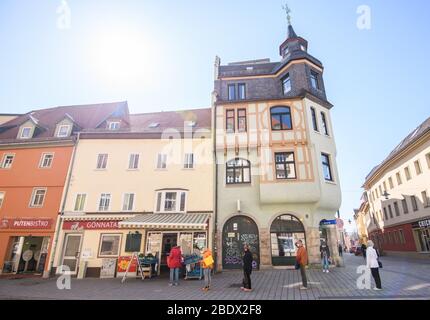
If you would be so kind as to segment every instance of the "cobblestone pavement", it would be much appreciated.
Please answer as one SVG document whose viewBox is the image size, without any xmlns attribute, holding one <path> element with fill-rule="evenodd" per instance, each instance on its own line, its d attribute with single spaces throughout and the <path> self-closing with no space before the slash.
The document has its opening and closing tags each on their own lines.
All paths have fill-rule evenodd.
<svg viewBox="0 0 430 320">
<path fill-rule="evenodd" d="M 430 259 L 416 260 L 386 256 L 381 259 L 384 267 L 381 271 L 383 290 L 377 291 L 366 289 L 359 290 L 356 285 L 358 277 L 357 267 L 365 262 L 363 258 L 345 254 L 345 267 L 339 268 L 332 267 L 330 273 L 324 273 L 320 270 L 314 269 L 307 270 L 309 283 L 309 290 L 300 290 L 301 281 L 299 272 L 295 270 L 268 270 L 253 272 L 252 277 L 254 291 L 249 293 L 243 292 L 239 289 L 242 278 L 242 273 L 238 271 L 223 272 L 214 276 L 212 289 L 208 292 L 201 292 L 202 281 L 196 280 L 180 281 L 179 287 L 169 287 L 166 278 L 142 280 L 129 278 L 122 284 L 120 279 L 72 279 L 70 290 L 58 290 L 56 284 L 56 279 L 0 279 L 0 299 L 112 299 L 121 299 L 200 300 L 204 299 L 213 300 L 272 300 L 343 299 L 430 299 Z"/>
</svg>

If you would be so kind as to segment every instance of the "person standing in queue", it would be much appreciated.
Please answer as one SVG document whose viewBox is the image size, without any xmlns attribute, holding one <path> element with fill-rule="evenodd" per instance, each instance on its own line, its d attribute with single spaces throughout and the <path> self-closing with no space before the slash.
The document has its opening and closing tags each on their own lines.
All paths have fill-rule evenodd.
<svg viewBox="0 0 430 320">
<path fill-rule="evenodd" d="M 244 245 L 243 266 L 244 276 L 243 283 L 243 287 L 241 287 L 241 290 L 248 292 L 252 291 L 251 282 L 252 265 L 253 259 L 252 253 L 250 251 L 248 245 Z"/>
<path fill-rule="evenodd" d="M 300 289 L 304 290 L 308 289 L 308 286 L 306 272 L 306 266 L 308 263 L 307 251 L 303 245 L 303 242 L 299 239 L 296 243 L 296 247 L 298 248 L 296 258 L 296 269 L 300 269 L 301 276 L 302 280 L 302 286 Z"/>
<path fill-rule="evenodd" d="M 172 286 L 178 286 L 179 282 L 179 271 L 181 267 L 182 269 L 182 254 L 181 250 L 179 246 L 174 246 L 171 250 L 169 255 L 167 259 L 168 266 L 170 270 L 170 281 L 169 285 Z"/>
</svg>

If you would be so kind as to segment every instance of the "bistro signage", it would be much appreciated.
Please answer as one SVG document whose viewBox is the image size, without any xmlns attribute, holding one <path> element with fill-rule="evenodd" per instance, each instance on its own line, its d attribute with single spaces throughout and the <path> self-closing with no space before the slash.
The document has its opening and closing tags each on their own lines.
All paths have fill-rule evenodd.
<svg viewBox="0 0 430 320">
<path fill-rule="evenodd" d="M 89 221 L 64 221 L 63 224 L 63 230 L 71 230 L 75 231 L 88 230 L 106 230 L 119 229 L 118 220 L 112 221 L 87 220 Z"/>
<path fill-rule="evenodd" d="M 5 229 L 9 228 L 10 229 L 51 229 L 52 225 L 52 219 L 2 219 L 1 224 L 1 228 Z"/>
<path fill-rule="evenodd" d="M 412 224 L 412 227 L 415 228 L 426 228 L 430 227 L 430 219 L 426 219 L 424 220 L 418 221 Z"/>
</svg>

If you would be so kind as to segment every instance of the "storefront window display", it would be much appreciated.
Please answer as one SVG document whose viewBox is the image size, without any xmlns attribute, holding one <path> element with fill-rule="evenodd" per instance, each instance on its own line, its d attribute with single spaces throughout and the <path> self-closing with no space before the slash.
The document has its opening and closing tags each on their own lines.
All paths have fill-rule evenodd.
<svg viewBox="0 0 430 320">
<path fill-rule="evenodd" d="M 116 257 L 119 255 L 119 251 L 121 239 L 121 235 L 109 234 L 102 234 L 100 238 L 100 245 L 99 256 L 102 257 Z"/>
</svg>

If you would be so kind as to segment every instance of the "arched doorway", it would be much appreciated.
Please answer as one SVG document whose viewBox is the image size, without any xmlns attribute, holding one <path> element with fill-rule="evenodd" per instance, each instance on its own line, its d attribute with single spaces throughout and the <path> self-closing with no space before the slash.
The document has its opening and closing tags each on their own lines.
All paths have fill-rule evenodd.
<svg viewBox="0 0 430 320">
<path fill-rule="evenodd" d="M 301 221 L 293 215 L 285 214 L 287 215 L 282 215 L 276 218 L 272 223 L 270 231 L 271 241 L 271 245 L 272 265 L 277 266 L 287 266 L 294 265 L 297 251 L 295 244 L 298 240 L 302 240 L 306 246 L 305 229 Z"/>
<path fill-rule="evenodd" d="M 235 216 L 227 221 L 224 226 L 222 236 L 222 259 L 223 269 L 242 269 L 242 264 L 243 246 L 247 243 L 253 255 L 253 268 L 258 270 L 260 261 L 259 252 L 259 234 L 257 225 L 251 218 L 244 216 Z"/>
</svg>

